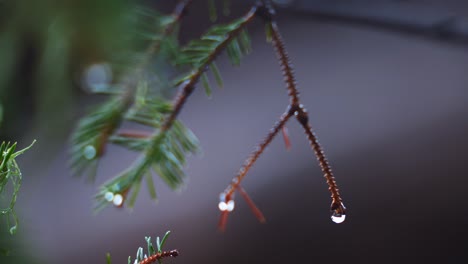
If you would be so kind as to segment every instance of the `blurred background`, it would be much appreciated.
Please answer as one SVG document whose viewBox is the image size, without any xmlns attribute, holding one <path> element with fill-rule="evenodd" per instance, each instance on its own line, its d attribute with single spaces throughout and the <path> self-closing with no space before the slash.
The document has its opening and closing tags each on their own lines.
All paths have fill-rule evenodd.
<svg viewBox="0 0 468 264">
<path fill-rule="evenodd" d="M 72 178 L 68 166 L 68 138 L 78 119 L 102 98 L 87 93 L 80 80 L 87 67 L 125 49 L 127 44 L 122 36 L 128 25 L 122 18 L 130 4 L 125 1 L 43 1 L 39 2 L 22 0 L 12 5 L 0 0 L 0 96 L 3 108 L 3 121 L 0 128 L 2 139 L 15 140 L 25 147 L 35 137 L 38 141 L 33 149 L 18 159 L 25 179 L 16 205 L 21 226 L 14 238 L 3 234 L 1 240 L 12 247 L 16 256 L 6 259 L 17 263 L 105 263 L 105 253 L 110 252 L 114 263 L 125 263 L 129 255 L 134 256 L 138 247 L 145 245 L 144 236 L 161 236 L 168 230 L 173 231 L 166 248 L 180 250 L 180 256 L 164 263 L 413 263 L 423 263 L 436 260 L 446 263 L 463 263 L 468 260 L 468 209 L 465 203 L 468 196 L 465 187 L 468 182 L 468 109 L 467 105 L 468 65 L 468 5 L 465 1 L 369 0 L 283 1 L 278 11 L 278 21 L 296 72 L 302 101 L 310 115 L 310 120 L 332 166 L 348 212 L 346 222 L 338 225 L 329 220 L 330 195 L 313 153 L 300 127 L 293 119 L 287 124 L 293 149 L 286 151 L 281 137 L 276 138 L 246 177 L 243 185 L 266 216 L 266 224 L 259 224 L 242 199 L 237 199 L 236 209 L 230 216 L 225 234 L 218 231 L 218 196 L 253 149 L 286 108 L 288 99 L 273 49 L 265 41 L 263 26 L 258 20 L 249 27 L 254 52 L 242 60 L 240 67 L 232 67 L 224 55 L 217 62 L 223 74 L 225 87 L 215 91 L 209 100 L 200 88 L 193 94 L 180 117 L 199 138 L 204 154 L 190 158 L 186 170 L 188 181 L 183 191 L 173 192 L 156 176 L 156 183 L 159 199 L 156 205 L 143 190 L 133 210 L 109 208 L 96 215 L 92 213 L 93 198 L 98 186 L 131 164 L 137 155 L 111 145 L 99 168 L 97 182 L 89 185 L 79 178 Z M 192 6 L 181 27 L 181 42 L 200 35 L 210 24 L 205 0 Z M 231 14 L 234 18 L 245 13 L 253 1 L 232 1 Z M 171 12 L 175 1 L 146 1 L 163 12 Z"/>
</svg>

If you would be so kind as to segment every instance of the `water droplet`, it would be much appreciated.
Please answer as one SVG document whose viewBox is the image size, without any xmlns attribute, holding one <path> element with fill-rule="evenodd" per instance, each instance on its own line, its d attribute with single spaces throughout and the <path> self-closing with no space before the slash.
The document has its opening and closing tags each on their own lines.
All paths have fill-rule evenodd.
<svg viewBox="0 0 468 264">
<path fill-rule="evenodd" d="M 220 202 L 225 202 L 226 200 L 226 195 L 224 192 L 220 194 L 219 197 Z"/>
<path fill-rule="evenodd" d="M 112 201 L 113 201 L 113 204 L 118 207 L 122 205 L 124 200 L 122 195 L 120 194 L 115 194 Z"/>
<path fill-rule="evenodd" d="M 113 201 L 114 197 L 114 193 L 110 192 L 106 192 L 108 193 L 105 193 L 104 197 L 106 201 L 107 200 L 109 202 Z"/>
<path fill-rule="evenodd" d="M 95 147 L 91 145 L 89 145 L 85 147 L 83 151 L 83 154 L 86 159 L 91 160 L 95 158 L 97 152 Z"/>
<path fill-rule="evenodd" d="M 235 204 L 234 200 L 229 200 L 231 201 L 228 201 L 226 210 L 230 212 L 234 210 Z"/>
<path fill-rule="evenodd" d="M 225 211 L 227 210 L 227 206 L 226 202 L 222 201 L 220 203 L 219 201 L 218 207 L 220 211 Z"/>
<path fill-rule="evenodd" d="M 331 216 L 332 221 L 338 224 L 343 223 L 345 221 L 346 215 L 344 214 L 339 213 L 335 211 L 334 211 Z"/>
<path fill-rule="evenodd" d="M 97 63 L 91 65 L 85 69 L 82 79 L 82 88 L 89 92 L 100 92 L 108 90 L 110 84 L 112 80 L 113 76 L 111 68 L 108 63 Z"/>
<path fill-rule="evenodd" d="M 230 212 L 234 210 L 235 204 L 234 200 L 231 200 L 227 202 L 227 203 L 223 201 L 218 204 L 218 207 L 220 211 L 226 211 Z"/>
</svg>

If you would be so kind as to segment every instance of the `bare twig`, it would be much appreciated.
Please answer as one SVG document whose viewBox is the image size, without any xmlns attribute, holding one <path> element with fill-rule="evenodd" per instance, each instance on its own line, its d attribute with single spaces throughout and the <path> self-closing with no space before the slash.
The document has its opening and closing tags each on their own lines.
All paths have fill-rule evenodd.
<svg viewBox="0 0 468 264">
<path fill-rule="evenodd" d="M 289 59 L 284 42 L 274 18 L 275 12 L 269 1 L 262 1 L 258 6 L 257 15 L 263 19 L 267 24 L 271 33 L 272 44 L 276 52 L 279 63 L 281 67 L 290 100 L 287 111 L 282 115 L 279 121 L 275 124 L 266 137 L 257 147 L 254 151 L 241 167 L 239 171 L 225 190 L 220 197 L 220 204 L 229 203 L 234 204 L 233 195 L 236 190 L 239 190 L 257 216 L 259 211 L 248 196 L 245 196 L 245 191 L 240 189 L 240 184 L 250 169 L 265 149 L 271 142 L 276 134 L 281 130 L 293 114 L 304 129 L 311 146 L 316 155 L 325 177 L 331 193 L 332 201 L 331 207 L 332 215 L 332 219 L 336 222 L 340 222 L 344 220 L 345 210 L 339 191 L 330 166 L 316 137 L 309 123 L 307 111 L 300 102 L 292 65 Z M 224 231 L 228 213 L 233 210 L 233 206 L 220 206 L 222 213 L 219 228 Z M 264 216 L 260 213 L 262 221 Z"/>
</svg>

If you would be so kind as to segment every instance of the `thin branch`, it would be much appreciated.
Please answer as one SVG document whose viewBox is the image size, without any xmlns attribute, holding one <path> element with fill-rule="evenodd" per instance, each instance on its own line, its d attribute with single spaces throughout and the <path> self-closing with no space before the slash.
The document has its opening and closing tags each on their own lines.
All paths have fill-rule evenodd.
<svg viewBox="0 0 468 264">
<path fill-rule="evenodd" d="M 296 118 L 303 128 L 311 146 L 314 151 L 327 183 L 328 184 L 332 199 L 331 207 L 331 211 L 333 211 L 336 216 L 340 216 L 345 215 L 345 208 L 342 201 L 335 179 L 328 161 L 325 156 L 321 146 L 318 141 L 313 131 L 311 126 L 308 121 L 308 115 L 305 108 L 301 105 L 298 111 L 295 112 Z"/>
<path fill-rule="evenodd" d="M 247 173 L 266 148 L 272 141 L 273 139 L 279 132 L 284 126 L 289 119 L 295 113 L 289 106 L 286 111 L 275 124 L 268 134 L 260 144 L 256 147 L 254 151 L 244 163 L 239 170 L 237 175 L 233 178 L 231 182 L 225 190 L 220 196 L 220 204 L 230 203 L 234 204 L 233 195 L 236 190 L 239 190 L 241 194 L 246 201 L 249 206 L 254 214 L 261 223 L 265 223 L 265 218 L 261 212 L 240 185 L 241 182 Z M 224 231 L 227 221 L 228 213 L 235 209 L 232 207 L 225 207 L 220 206 L 221 214 L 220 220 L 218 226 L 219 231 Z"/>
<path fill-rule="evenodd" d="M 146 139 L 150 137 L 151 135 L 151 133 L 150 132 L 137 130 L 122 129 L 115 135 L 117 136 L 129 138 L 142 139 Z"/>
<path fill-rule="evenodd" d="M 154 263 L 157 261 L 161 260 L 162 258 L 173 257 L 177 257 L 179 254 L 180 253 L 176 250 L 173 250 L 169 251 L 165 251 L 158 253 L 152 255 L 138 262 L 140 264 L 147 264 Z"/>
<path fill-rule="evenodd" d="M 292 145 L 289 137 L 289 133 L 287 128 L 285 125 L 282 129 L 283 141 L 284 139 L 285 146 L 287 151 L 289 151 L 291 149 Z"/>
<path fill-rule="evenodd" d="M 247 203 L 251 210 L 258 220 L 262 223 L 264 223 L 266 220 L 263 214 L 258 208 L 250 197 L 241 185 L 238 188 L 239 193 L 243 196 L 244 199 Z"/>
<path fill-rule="evenodd" d="M 263 0 L 258 6 L 257 15 L 263 19 L 267 25 L 267 29 L 271 34 L 271 41 L 276 53 L 284 78 L 290 99 L 290 103 L 287 110 L 281 117 L 268 134 L 246 161 L 232 181 L 220 196 L 220 205 L 229 202 L 234 205 L 233 195 L 236 190 L 239 190 L 255 213 L 260 212 L 256 206 L 252 207 L 253 203 L 242 188 L 241 190 L 240 184 L 250 169 L 265 149 L 271 142 L 276 134 L 281 130 L 293 114 L 304 129 L 311 146 L 315 153 L 323 172 L 331 193 L 332 201 L 331 208 L 333 221 L 338 223 L 343 221 L 345 216 L 345 209 L 335 180 L 330 166 L 316 137 L 309 123 L 307 111 L 300 102 L 292 65 L 288 56 L 284 42 L 277 25 L 275 21 L 275 12 L 269 0 Z M 233 210 L 233 206 L 224 206 L 220 206 L 221 214 L 219 229 L 224 230 L 228 213 Z"/>
<path fill-rule="evenodd" d="M 240 185 L 241 181 L 243 180 L 247 173 L 267 147 L 272 141 L 276 135 L 286 123 L 293 114 L 289 107 L 285 112 L 270 130 L 267 136 L 263 140 L 255 149 L 244 163 L 239 170 L 237 174 L 233 179 L 224 192 L 227 201 L 231 200 L 234 192 Z"/>
<path fill-rule="evenodd" d="M 295 116 L 304 129 L 312 148 L 316 155 L 322 170 L 332 196 L 332 201 L 331 210 L 340 215 L 345 215 L 345 210 L 331 168 L 315 135 L 308 121 L 309 120 L 307 112 L 303 105 L 300 106 L 296 84 L 290 61 L 287 54 L 284 42 L 274 17 L 275 13 L 271 5 L 267 3 L 264 7 L 268 9 L 269 16 L 264 16 L 264 17 L 271 28 L 272 36 L 272 43 L 276 51 L 285 79 L 291 100 L 291 108 L 295 108 Z"/>
<path fill-rule="evenodd" d="M 296 88 L 296 81 L 294 76 L 293 67 L 291 63 L 287 52 L 284 43 L 282 36 L 281 36 L 276 22 L 271 21 L 269 25 L 271 29 L 272 35 L 272 43 L 276 51 L 278 60 L 279 60 L 284 78 L 284 80 L 287 86 L 288 94 L 290 98 L 290 106 L 297 106 L 299 103 L 298 92 Z"/>
</svg>

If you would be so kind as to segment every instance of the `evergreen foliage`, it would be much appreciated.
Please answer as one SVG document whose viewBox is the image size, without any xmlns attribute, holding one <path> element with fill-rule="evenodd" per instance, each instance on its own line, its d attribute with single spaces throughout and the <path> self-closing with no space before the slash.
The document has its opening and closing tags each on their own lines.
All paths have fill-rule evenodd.
<svg viewBox="0 0 468 264">
<path fill-rule="evenodd" d="M 156 249 L 154 246 L 152 240 L 151 242 L 151 237 L 145 237 L 147 251 L 146 254 L 142 246 L 137 249 L 136 257 L 133 261 L 131 256 L 128 257 L 128 264 L 142 264 L 153 263 L 157 261 L 160 264 L 162 263 L 162 259 L 168 257 L 175 257 L 179 254 L 177 250 L 165 251 L 163 250 L 163 246 L 164 246 L 171 232 L 167 231 L 161 240 L 159 236 L 155 239 L 156 245 Z M 106 263 L 110 264 L 112 263 L 110 254 L 108 253 L 106 256 Z"/>
<path fill-rule="evenodd" d="M 207 95 L 211 96 L 211 89 L 205 70 L 211 69 L 218 86 L 223 87 L 222 78 L 214 60 L 225 48 L 233 64 L 238 65 L 242 56 L 246 55 L 251 50 L 250 41 L 244 27 L 253 18 L 253 13 L 224 25 L 214 25 L 197 40 L 193 40 L 180 49 L 176 35 L 183 11 L 191 1 L 181 1 L 172 15 L 165 15 L 140 7 L 135 15 L 143 17 L 141 21 L 149 20 L 156 24 L 153 34 L 148 29 L 138 30 L 148 40 L 144 54 L 134 61 L 134 70 L 127 72 L 121 82 L 107 89 L 101 89 L 94 92 L 110 94 L 109 99 L 81 119 L 71 139 L 71 158 L 70 163 L 75 175 L 87 175 L 92 181 L 95 177 L 96 167 L 99 160 L 105 153 L 106 144 L 118 145 L 141 154 L 128 168 L 101 186 L 96 198 L 96 209 L 99 210 L 111 203 L 119 207 L 124 205 L 133 207 L 144 177 L 152 198 L 157 199 L 156 191 L 153 185 L 152 172 L 158 174 L 171 189 L 178 189 L 184 182 L 185 175 L 183 169 L 187 155 L 199 152 L 199 144 L 194 134 L 176 118 L 185 101 L 187 92 L 192 90 L 199 80 L 204 84 Z M 160 81 L 172 79 L 161 71 L 154 75 L 148 66 L 154 67 L 155 61 L 167 67 L 172 64 L 175 71 L 189 71 L 172 81 Z M 126 131 L 120 127 L 125 122 L 136 123 L 147 127 L 151 132 L 133 131 Z M 172 103 L 162 95 L 162 90 L 172 89 L 178 86 L 181 92 Z M 155 84 L 154 79 L 160 80 Z"/>
<path fill-rule="evenodd" d="M 0 146 L 0 196 L 1 200 L 0 216 L 4 216 L 7 227 L 9 230 L 10 234 L 16 234 L 18 223 L 18 218 L 15 211 L 15 206 L 19 190 L 21 186 L 22 176 L 20 169 L 15 159 L 26 151 L 31 148 L 35 141 L 33 141 L 30 146 L 16 152 L 17 143 L 3 142 Z M 7 205 L 3 205 L 6 200 Z"/>
</svg>

